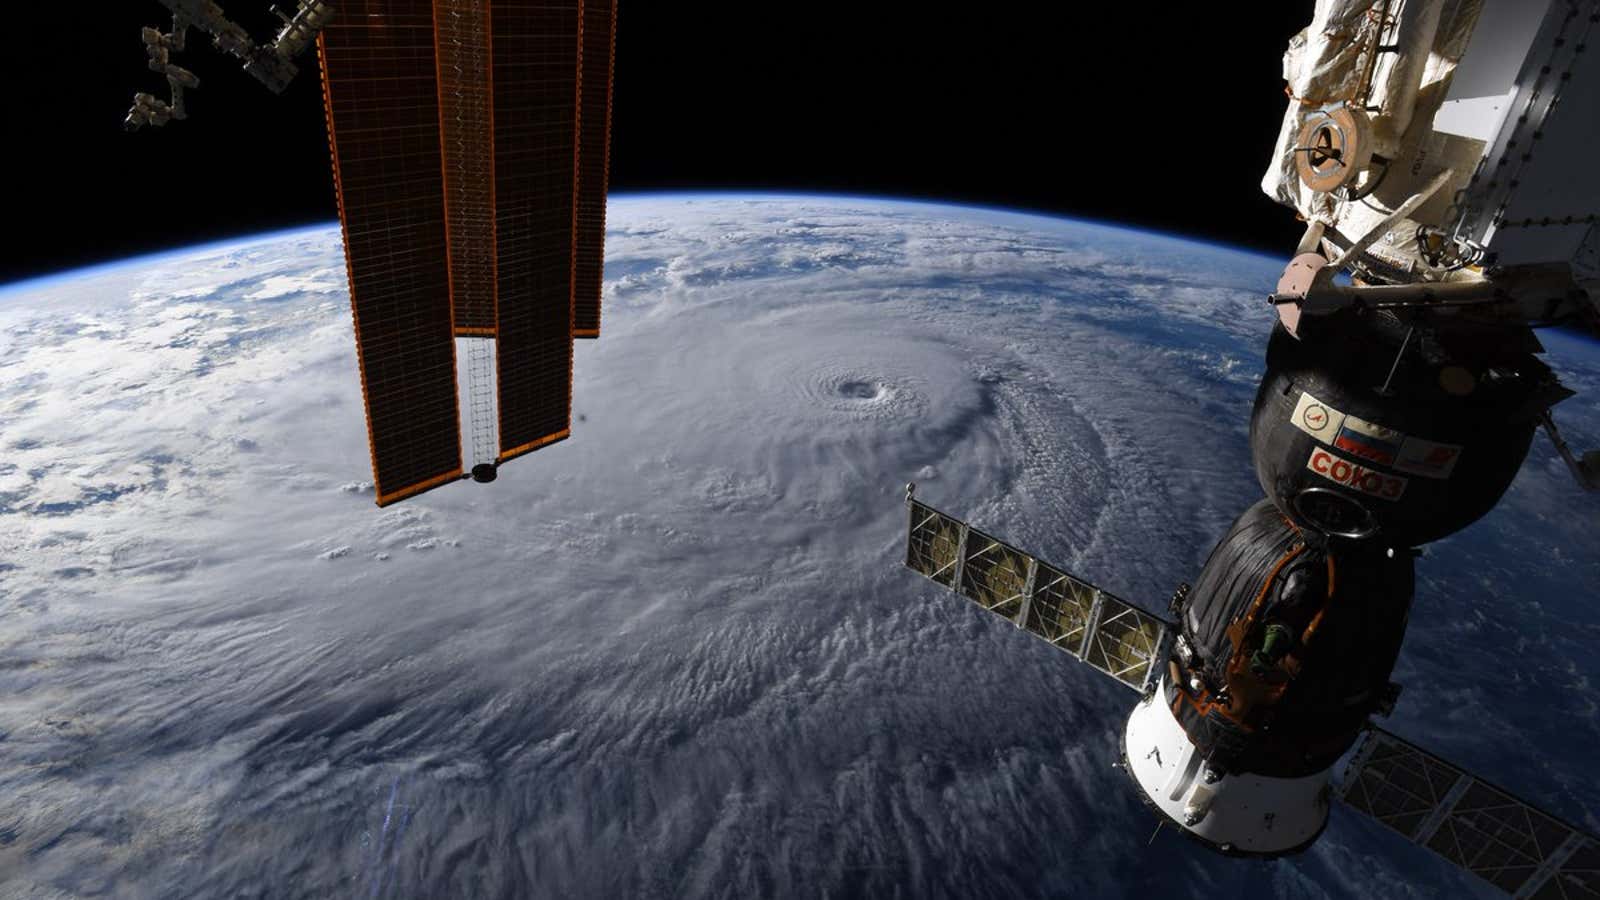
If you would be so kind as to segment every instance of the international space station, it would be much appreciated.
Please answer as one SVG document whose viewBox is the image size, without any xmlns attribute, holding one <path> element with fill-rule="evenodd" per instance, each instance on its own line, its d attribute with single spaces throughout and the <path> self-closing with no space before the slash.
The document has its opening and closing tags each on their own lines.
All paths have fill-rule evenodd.
<svg viewBox="0 0 1600 900">
<path fill-rule="evenodd" d="M 1269 300 L 1277 314 L 1250 423 L 1252 457 L 1264 495 L 1237 518 L 1195 578 L 1156 615 L 907 495 L 907 566 L 1087 663 L 1140 694 L 1123 730 L 1120 765 L 1160 821 L 1225 854 L 1274 858 L 1306 849 L 1322 834 L 1334 798 L 1518 898 L 1600 899 L 1600 839 L 1371 722 L 1393 710 L 1401 689 L 1390 681 L 1413 600 L 1416 548 L 1466 527 L 1496 506 L 1543 428 L 1583 489 L 1600 490 L 1600 453 L 1577 454 L 1559 434 L 1551 409 L 1571 393 L 1542 361 L 1534 328 L 1560 323 L 1600 327 L 1600 0 L 1317 0 L 1311 24 L 1292 39 L 1283 63 L 1289 104 L 1263 189 L 1305 223 L 1305 233 Z M 296 58 L 317 43 L 379 506 L 467 477 L 490 482 L 498 464 L 569 436 L 573 339 L 598 336 L 616 0 L 301 0 L 273 40 L 257 43 L 211 0 L 161 0 L 173 13 L 173 31 L 143 30 L 150 68 L 168 79 L 170 98 L 138 93 L 125 121 L 130 130 L 186 118 L 184 95 L 199 79 L 171 60 L 193 26 L 277 92 L 297 74 Z"/>
</svg>

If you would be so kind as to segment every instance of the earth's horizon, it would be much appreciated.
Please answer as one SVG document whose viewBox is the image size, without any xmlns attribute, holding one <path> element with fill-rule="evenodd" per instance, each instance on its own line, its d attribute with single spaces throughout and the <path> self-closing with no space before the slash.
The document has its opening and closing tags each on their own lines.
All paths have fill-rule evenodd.
<svg viewBox="0 0 1600 900">
<path fill-rule="evenodd" d="M 722 189 L 610 190 L 608 203 L 666 199 L 764 201 L 851 201 L 861 203 L 928 207 L 1028 217 L 1094 228 L 1101 228 L 1181 242 L 1225 252 L 1263 258 L 1281 267 L 1282 261 L 1267 250 L 1222 242 L 1187 233 L 1167 232 L 1130 222 L 1098 219 L 1043 209 L 968 201 L 949 201 L 891 194 Z M 8 293 L 20 294 L 61 280 L 81 278 L 104 272 L 120 270 L 139 263 L 155 263 L 173 256 L 186 256 L 217 249 L 290 238 L 297 235 L 339 229 L 338 219 L 333 219 L 220 238 L 196 244 L 138 253 L 127 257 L 87 262 L 57 271 L 25 275 L 0 284 L 0 303 Z"/>
<path fill-rule="evenodd" d="M 294 228 L 0 285 L 0 797 L 0 898 L 151 897 L 1086 896 L 1495 897 L 1493 890 L 1342 808 L 1306 854 L 1269 863 L 1229 860 L 1163 832 L 1112 764 L 1130 697 L 1087 668 L 899 567 L 907 480 L 922 498 L 1152 610 L 1195 572 L 1230 520 L 1259 497 L 1245 437 L 1280 261 L 1261 252 L 1062 216 L 877 196 L 687 191 L 612 196 L 601 339 L 576 346 L 573 437 L 504 467 L 493 485 L 454 484 L 381 510 L 374 508 L 337 224 Z M 1581 825 L 1600 831 L 1588 748 L 1600 743 L 1599 540 L 1595 511 L 1542 436 L 1499 509 L 1420 559 L 1410 631 L 1394 676 L 1406 689 L 1387 727 Z M 1547 331 L 1548 361 L 1580 395 L 1555 410 L 1574 446 L 1600 447 L 1600 344 Z"/>
</svg>

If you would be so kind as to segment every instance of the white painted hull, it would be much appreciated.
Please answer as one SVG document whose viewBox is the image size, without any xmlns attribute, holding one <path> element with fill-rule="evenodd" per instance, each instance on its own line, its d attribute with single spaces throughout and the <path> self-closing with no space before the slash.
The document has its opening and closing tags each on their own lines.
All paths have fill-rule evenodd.
<svg viewBox="0 0 1600 900">
<path fill-rule="evenodd" d="M 1125 729 L 1123 749 L 1127 770 L 1148 803 L 1181 830 L 1223 852 L 1242 855 L 1274 856 L 1297 852 L 1315 840 L 1325 826 L 1328 813 L 1330 769 L 1299 778 L 1277 778 L 1244 773 L 1208 777 L 1206 765 L 1163 700 L 1164 690 L 1160 685 L 1131 712 Z"/>
</svg>

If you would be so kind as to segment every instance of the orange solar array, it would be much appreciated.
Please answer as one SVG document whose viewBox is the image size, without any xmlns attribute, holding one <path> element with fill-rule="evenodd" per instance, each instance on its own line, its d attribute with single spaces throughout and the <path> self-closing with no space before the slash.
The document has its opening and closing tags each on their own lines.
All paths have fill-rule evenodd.
<svg viewBox="0 0 1600 900">
<path fill-rule="evenodd" d="M 344 0 L 339 14 L 319 36 L 325 100 L 371 449 L 377 503 L 384 505 L 460 477 L 462 471 L 443 206 L 432 6 L 430 0 Z"/>
<path fill-rule="evenodd" d="M 473 410 L 488 409 L 487 391 L 497 392 L 499 462 L 567 437 L 570 425 L 575 267 L 589 276 L 593 325 L 597 328 L 603 226 L 613 0 L 596 0 L 597 13 L 586 19 L 583 0 L 346 0 L 319 38 L 326 107 L 379 506 L 463 476 L 454 338 L 461 335 L 495 339 L 494 386 L 468 368 Z M 598 99 L 591 100 L 599 131 L 584 133 L 595 173 L 585 200 L 586 262 L 576 263 L 583 27 L 590 18 L 605 35 L 596 40 Z"/>
<path fill-rule="evenodd" d="M 570 424 L 572 357 L 573 247 L 578 116 L 578 73 L 582 7 L 580 0 L 534 2 L 494 0 L 491 13 L 494 179 L 498 287 L 496 336 L 500 457 L 502 461 L 567 437 Z"/>
<path fill-rule="evenodd" d="M 574 337 L 593 338 L 599 336 L 606 204 L 608 175 L 616 0 L 585 0 L 581 68 L 581 119 L 579 133 L 579 176 L 575 244 Z"/>
</svg>

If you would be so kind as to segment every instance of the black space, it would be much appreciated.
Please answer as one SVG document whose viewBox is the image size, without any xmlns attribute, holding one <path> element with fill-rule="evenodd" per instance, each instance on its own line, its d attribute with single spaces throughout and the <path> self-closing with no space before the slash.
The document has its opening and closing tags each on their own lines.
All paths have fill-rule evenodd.
<svg viewBox="0 0 1600 900">
<path fill-rule="evenodd" d="M 620 1 L 611 188 L 746 188 L 882 194 L 1022 207 L 1132 224 L 1284 253 L 1299 236 L 1291 212 L 1268 201 L 1257 188 L 1285 106 L 1279 60 L 1288 37 L 1310 19 L 1311 2 L 1262 5 L 1246 15 L 1221 15 L 1212 4 L 1060 4 L 1051 12 L 979 3 L 953 12 L 929 5 L 820 1 L 799 5 Z M 302 77 L 282 96 L 271 95 L 194 31 L 180 62 L 200 75 L 187 121 L 129 134 L 120 124 L 135 89 L 165 95 L 165 81 L 145 68 L 139 28 L 169 23 L 160 3 L 141 1 L 21 11 L 5 66 L 11 100 L 5 145 L 9 218 L 0 281 L 291 225 L 332 220 L 336 216 L 314 55 L 302 59 Z M 274 30 L 266 0 L 229 0 L 222 6 L 262 37 Z"/>
</svg>

